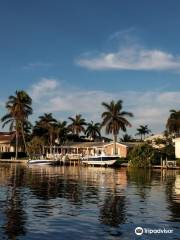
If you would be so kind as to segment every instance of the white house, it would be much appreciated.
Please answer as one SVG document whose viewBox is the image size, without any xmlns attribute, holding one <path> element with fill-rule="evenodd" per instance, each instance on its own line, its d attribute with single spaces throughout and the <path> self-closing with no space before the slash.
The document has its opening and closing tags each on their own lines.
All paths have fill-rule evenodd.
<svg viewBox="0 0 180 240">
<path fill-rule="evenodd" d="M 176 138 L 172 141 L 175 143 L 175 156 L 176 158 L 180 158 L 180 138 Z"/>
</svg>

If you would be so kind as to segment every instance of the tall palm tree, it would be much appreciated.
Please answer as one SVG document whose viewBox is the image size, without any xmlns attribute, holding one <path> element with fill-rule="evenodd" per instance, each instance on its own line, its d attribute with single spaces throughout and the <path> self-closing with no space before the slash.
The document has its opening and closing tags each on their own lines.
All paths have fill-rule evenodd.
<svg viewBox="0 0 180 240">
<path fill-rule="evenodd" d="M 34 129 L 34 135 L 40 136 L 44 136 L 43 135 L 48 137 L 48 141 L 50 146 L 50 153 L 52 153 L 53 141 L 54 141 L 56 137 L 57 121 L 52 115 L 52 113 L 44 113 L 44 115 L 40 116 L 39 117 L 39 121 L 36 122 Z"/>
<path fill-rule="evenodd" d="M 28 117 L 32 114 L 32 109 L 31 104 L 32 106 L 32 100 L 30 96 L 24 91 L 16 91 L 14 97 L 13 95 L 9 96 L 8 100 L 6 104 L 6 109 L 7 107 L 8 112 L 6 115 L 1 118 L 1 120 L 3 123 L 3 127 L 8 124 L 10 124 L 10 130 L 11 130 L 15 129 L 16 135 L 16 155 L 15 153 L 16 159 L 18 156 L 18 139 L 21 132 L 22 135 L 25 148 L 25 151 L 28 153 L 25 139 L 24 128 L 28 121 Z"/>
<path fill-rule="evenodd" d="M 86 125 L 88 126 L 87 127 L 85 131 L 86 136 L 89 137 L 94 140 L 95 138 L 99 136 L 100 138 L 101 134 L 101 127 L 100 123 L 95 123 L 92 121 Z"/>
<path fill-rule="evenodd" d="M 136 135 L 140 135 L 141 141 L 143 140 L 141 139 L 145 139 L 145 136 L 150 133 L 151 133 L 151 131 L 148 127 L 148 125 L 140 125 L 138 129 L 137 128 L 137 132 Z"/>
<path fill-rule="evenodd" d="M 102 122 L 102 126 L 105 126 L 105 129 L 107 134 L 111 134 L 113 135 L 114 147 L 114 154 L 116 154 L 116 149 L 117 135 L 118 135 L 120 130 L 124 131 L 125 132 L 127 127 L 131 127 L 131 126 L 130 122 L 125 118 L 128 117 L 133 117 L 133 114 L 129 112 L 123 111 L 122 112 L 122 107 L 123 101 L 121 100 L 116 101 L 118 102 L 111 101 L 110 104 L 103 102 L 102 105 L 105 109 L 106 111 L 102 113 L 102 117 L 103 121 Z"/>
<path fill-rule="evenodd" d="M 69 130 L 68 131 L 67 122 L 65 121 L 61 121 L 63 122 L 58 121 L 60 122 L 57 122 L 57 132 L 56 130 L 58 142 L 62 144 L 62 143 L 66 141 Z"/>
<path fill-rule="evenodd" d="M 69 117 L 69 121 L 70 120 L 73 122 L 68 126 L 70 130 L 74 135 L 75 133 L 78 137 L 81 132 L 85 132 L 85 127 L 83 127 L 87 125 L 85 119 L 81 117 L 83 116 L 80 114 L 78 115 L 76 115 L 75 118 L 71 117 Z"/>
<path fill-rule="evenodd" d="M 172 133 L 178 135 L 180 134 L 180 110 L 176 111 L 177 110 L 170 110 L 170 115 L 167 121 L 166 127 L 169 133 Z"/>
</svg>

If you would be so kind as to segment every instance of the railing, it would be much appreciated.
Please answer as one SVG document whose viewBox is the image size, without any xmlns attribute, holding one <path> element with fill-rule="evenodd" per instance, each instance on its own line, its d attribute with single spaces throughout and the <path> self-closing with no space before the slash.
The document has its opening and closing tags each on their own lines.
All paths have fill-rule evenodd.
<svg viewBox="0 0 180 240">
<path fill-rule="evenodd" d="M 170 167 L 176 167 L 176 160 L 164 160 L 163 162 L 163 166 Z"/>
</svg>

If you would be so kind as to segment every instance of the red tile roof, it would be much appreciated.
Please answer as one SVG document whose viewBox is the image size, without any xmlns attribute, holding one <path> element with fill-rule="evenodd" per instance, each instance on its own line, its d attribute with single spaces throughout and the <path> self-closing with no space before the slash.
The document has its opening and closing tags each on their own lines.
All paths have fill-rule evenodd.
<svg viewBox="0 0 180 240">
<path fill-rule="evenodd" d="M 0 132 L 0 142 L 6 143 L 10 143 L 14 140 L 15 136 L 15 132 Z"/>
</svg>

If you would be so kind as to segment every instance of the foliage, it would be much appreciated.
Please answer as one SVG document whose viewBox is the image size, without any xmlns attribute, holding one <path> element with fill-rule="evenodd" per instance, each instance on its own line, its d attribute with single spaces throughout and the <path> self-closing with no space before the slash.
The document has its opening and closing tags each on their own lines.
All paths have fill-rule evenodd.
<svg viewBox="0 0 180 240">
<path fill-rule="evenodd" d="M 175 148 L 173 144 L 174 143 L 167 143 L 165 147 L 160 150 L 160 152 L 165 156 L 163 157 L 171 160 L 175 159 Z"/>
<path fill-rule="evenodd" d="M 87 125 L 87 127 L 85 131 L 86 136 L 91 138 L 93 141 L 96 137 L 100 137 L 101 135 L 101 128 L 100 123 L 94 123 L 92 120 L 90 124 L 89 122 Z"/>
<path fill-rule="evenodd" d="M 72 123 L 71 124 L 70 123 L 68 127 L 70 131 L 74 134 L 75 134 L 79 136 L 79 135 L 81 132 L 85 132 L 85 126 L 87 125 L 85 119 L 81 117 L 83 116 L 80 114 L 78 115 L 76 115 L 75 118 L 71 117 L 69 117 L 69 121 L 70 119 Z"/>
<path fill-rule="evenodd" d="M 166 126 L 168 132 L 171 133 L 178 135 L 180 134 L 180 110 L 176 111 L 177 110 L 170 110 L 170 115 L 167 121 Z"/>
<path fill-rule="evenodd" d="M 116 149 L 117 135 L 118 135 L 120 130 L 125 131 L 127 127 L 131 127 L 131 126 L 130 122 L 125 118 L 128 117 L 133 117 L 133 114 L 129 112 L 123 111 L 122 110 L 122 106 L 123 102 L 122 100 L 116 101 L 118 102 L 111 101 L 110 104 L 103 102 L 102 104 L 106 111 L 102 113 L 102 126 L 104 126 L 107 134 L 111 134 L 113 135 L 114 143 L 114 154 L 116 154 Z"/>
<path fill-rule="evenodd" d="M 45 143 L 43 138 L 41 137 L 36 136 L 32 138 L 32 140 L 28 143 L 28 147 L 27 145 L 30 154 L 41 154 L 43 153 L 43 149 L 44 143 Z"/>
<path fill-rule="evenodd" d="M 176 165 L 180 167 L 180 159 L 176 159 Z"/>
<path fill-rule="evenodd" d="M 150 167 L 154 158 L 154 156 L 155 150 L 149 144 L 145 143 L 144 144 L 140 144 L 136 146 L 131 150 L 130 151 L 128 155 L 129 163 L 130 166 L 133 167 L 141 167 L 143 168 Z"/>
<path fill-rule="evenodd" d="M 14 97 L 13 95 L 9 96 L 6 106 L 8 113 L 0 119 L 3 123 L 2 127 L 3 127 L 8 124 L 9 126 L 10 124 L 10 131 L 15 130 L 16 134 L 16 157 L 17 159 L 18 149 L 18 139 L 20 135 L 22 136 L 24 144 L 25 150 L 27 152 L 25 136 L 25 130 L 24 132 L 25 126 L 29 125 L 28 124 L 28 116 L 32 114 L 32 110 L 31 106 L 32 104 L 32 100 L 30 96 L 24 91 L 16 91 Z"/>
<path fill-rule="evenodd" d="M 140 135 L 141 140 L 144 138 L 146 138 L 144 137 L 152 131 L 148 128 L 148 125 L 140 125 L 140 126 L 137 130 L 137 131 L 136 135 Z"/>
<path fill-rule="evenodd" d="M 133 141 L 132 136 L 127 134 L 124 134 L 122 138 L 120 138 L 120 142 L 129 142 Z"/>
<path fill-rule="evenodd" d="M 65 142 L 67 140 L 69 131 L 67 126 L 67 122 L 65 121 L 59 122 L 61 121 L 57 122 L 57 135 L 58 143 L 61 144 Z"/>
<path fill-rule="evenodd" d="M 53 145 L 55 140 L 57 136 L 57 121 L 52 115 L 52 113 L 43 113 L 45 114 L 39 117 L 39 121 L 36 121 L 36 123 L 33 130 L 33 134 L 34 136 L 38 136 L 44 138 L 44 141 L 51 146 Z"/>
<path fill-rule="evenodd" d="M 119 167 L 124 163 L 128 163 L 128 159 L 124 158 L 121 158 L 117 159 L 117 160 L 113 166 L 115 167 Z"/>
<path fill-rule="evenodd" d="M 156 138 L 153 140 L 156 145 L 166 144 L 167 143 L 167 139 L 157 138 Z"/>
</svg>

